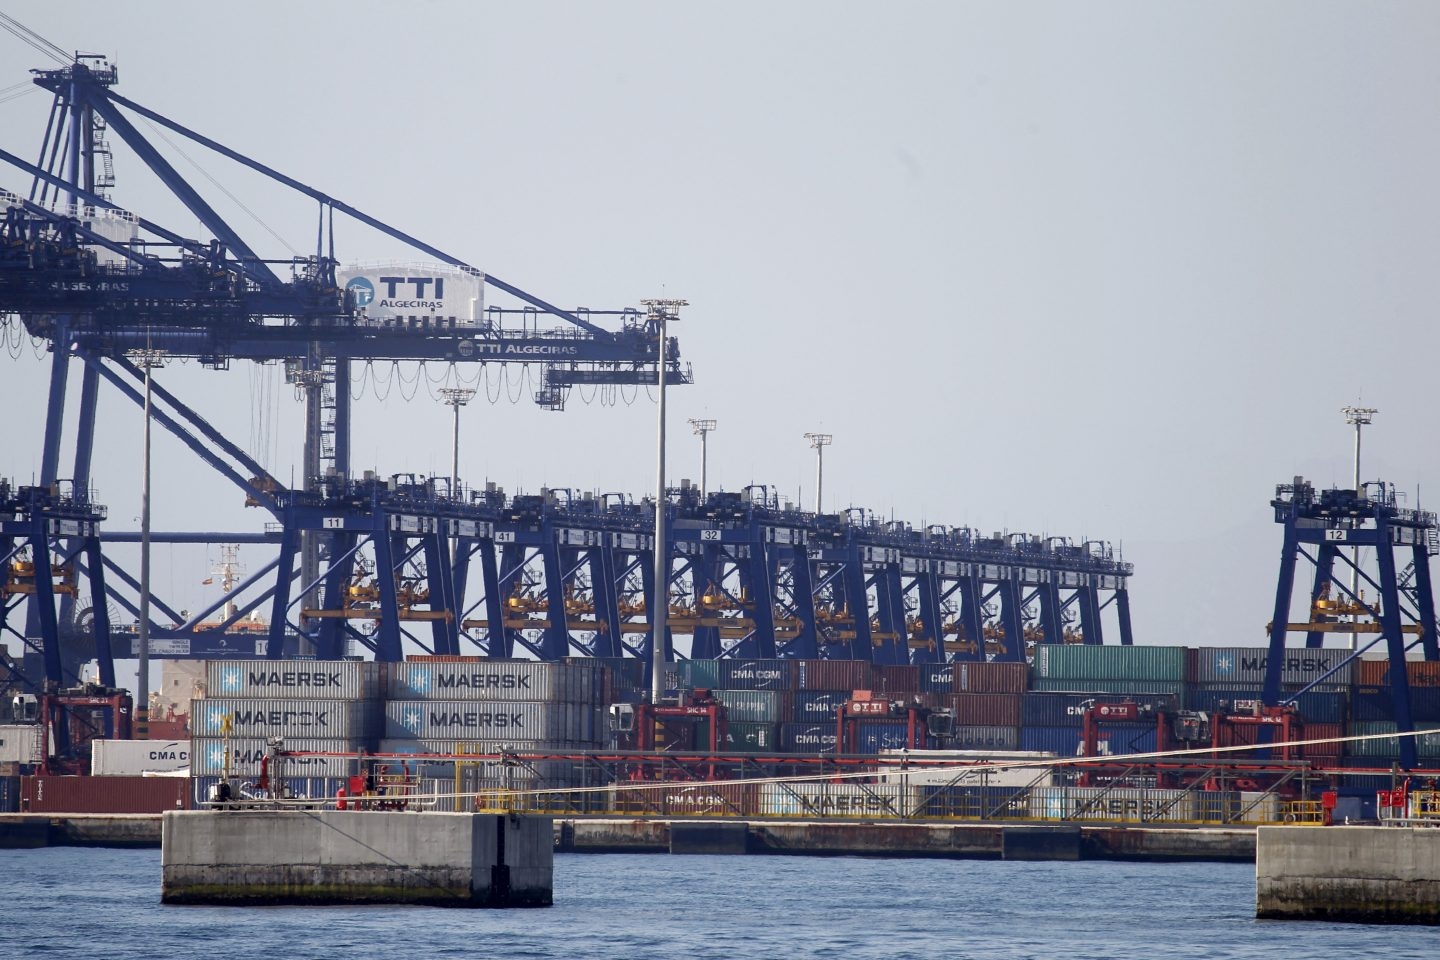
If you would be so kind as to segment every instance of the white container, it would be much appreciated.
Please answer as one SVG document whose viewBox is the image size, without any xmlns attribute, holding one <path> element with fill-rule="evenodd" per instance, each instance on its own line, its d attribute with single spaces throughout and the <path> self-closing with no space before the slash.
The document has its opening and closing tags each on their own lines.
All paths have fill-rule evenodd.
<svg viewBox="0 0 1440 960">
<path fill-rule="evenodd" d="M 467 661 L 414 661 L 386 664 L 387 697 L 392 700 L 466 700 L 600 704 L 603 698 L 604 674 L 602 665 L 594 661 L 557 663 L 529 661 L 476 659 Z"/>
<path fill-rule="evenodd" d="M 287 757 L 282 760 L 284 777 L 348 777 L 357 771 L 356 760 L 344 757 Z M 230 738 L 231 759 L 230 774 L 236 777 L 254 777 L 259 775 L 261 758 L 268 754 L 267 740 L 263 738 Z M 224 773 L 225 738 L 199 737 L 191 741 L 191 776 L 218 776 Z M 284 739 L 283 749 L 287 751 L 322 753 L 355 753 L 365 744 L 353 740 L 301 739 Z"/>
<path fill-rule="evenodd" d="M 911 815 L 912 788 L 897 784 L 766 783 L 760 786 L 760 815 L 830 818 L 897 818 Z"/>
<path fill-rule="evenodd" d="M 37 762 L 41 740 L 41 727 L 37 724 L 15 724 L 13 725 L 0 725 L 0 763 L 20 763 L 27 764 Z"/>
<path fill-rule="evenodd" d="M 1234 809 L 1237 798 L 1234 793 L 1128 788 L 1104 788 L 1050 787 L 1031 790 L 1031 815 L 1034 819 L 1143 823 L 1221 821 Z"/>
<path fill-rule="evenodd" d="M 315 739 L 364 739 L 375 733 L 378 717 L 378 703 L 371 701 L 335 700 L 299 700 L 221 699 L 211 697 L 192 701 L 189 724 L 192 734 L 198 737 L 222 736 L 227 715 L 232 725 L 230 735 L 236 738 L 255 737 L 262 738 L 277 737 Z"/>
<path fill-rule="evenodd" d="M 91 741 L 91 776 L 133 776 L 159 772 L 171 772 L 185 769 L 190 763 L 190 742 L 185 740 L 108 740 L 99 739 Z"/>
<path fill-rule="evenodd" d="M 383 664 L 368 661 L 304 660 L 255 660 L 210 661 L 206 668 L 206 693 L 213 698 L 340 700 L 376 699 L 380 696 Z"/>
<path fill-rule="evenodd" d="M 596 712 L 593 707 L 562 703 L 455 700 L 416 700 L 412 701 L 389 701 L 385 706 L 385 737 L 390 738 L 485 740 L 514 744 L 552 742 L 597 743 Z"/>
</svg>

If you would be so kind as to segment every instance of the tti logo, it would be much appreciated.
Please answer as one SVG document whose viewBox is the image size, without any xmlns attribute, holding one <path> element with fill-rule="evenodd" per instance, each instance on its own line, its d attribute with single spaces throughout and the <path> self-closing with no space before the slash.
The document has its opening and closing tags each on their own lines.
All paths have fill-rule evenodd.
<svg viewBox="0 0 1440 960">
<path fill-rule="evenodd" d="M 353 293 L 357 307 L 365 307 L 373 301 L 375 293 L 374 286 L 369 279 L 362 277 L 355 277 L 346 284 L 346 289 Z"/>
<path fill-rule="evenodd" d="M 433 298 L 438 300 L 444 298 L 444 277 L 410 277 L 380 276 L 378 281 L 387 287 L 384 299 L 395 299 L 397 295 L 397 287 L 403 284 L 407 284 L 413 287 L 413 298 L 419 300 L 429 299 L 426 290 L 433 282 L 434 286 Z"/>
</svg>

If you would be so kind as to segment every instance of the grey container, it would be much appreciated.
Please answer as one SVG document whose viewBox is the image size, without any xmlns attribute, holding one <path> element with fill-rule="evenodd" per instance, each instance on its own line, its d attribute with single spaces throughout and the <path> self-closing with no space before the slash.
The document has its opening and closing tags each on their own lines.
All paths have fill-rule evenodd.
<svg viewBox="0 0 1440 960">
<path fill-rule="evenodd" d="M 413 700 L 409 701 L 389 701 L 385 706 L 385 737 L 393 739 L 446 739 L 480 741 L 485 740 L 512 744 L 518 747 L 525 743 L 556 742 L 596 743 L 599 732 L 595 709 L 587 705 L 553 703 L 457 700 Z"/>
<path fill-rule="evenodd" d="M 213 697 L 191 701 L 190 730 L 195 737 L 215 737 L 224 734 L 225 717 L 231 717 L 231 737 L 286 737 L 310 739 L 366 739 L 378 732 L 378 702 L 365 700 L 233 699 Z"/>
<path fill-rule="evenodd" d="M 945 748 L 959 750 L 993 750 L 1014 751 L 1019 749 L 1019 728 L 1008 726 L 959 726 L 954 729 L 953 737 L 945 743 Z"/>
<path fill-rule="evenodd" d="M 414 661 L 386 664 L 387 698 L 393 700 L 442 700 L 519 701 L 599 704 L 604 698 L 604 667 L 599 662 L 548 662 L 479 659 L 468 661 Z"/>
<path fill-rule="evenodd" d="M 300 660 L 262 660 L 209 661 L 206 665 L 206 692 L 209 697 L 264 699 L 300 698 L 308 700 L 352 700 L 377 699 L 381 694 L 382 664 L 370 661 Z"/>
<path fill-rule="evenodd" d="M 357 772 L 357 763 L 353 758 L 333 757 L 287 757 L 282 760 L 284 777 L 347 777 Z M 225 752 L 225 738 L 199 736 L 191 741 L 191 776 L 219 776 L 224 772 Z M 230 775 L 237 777 L 254 777 L 259 775 L 261 759 L 269 753 L 265 738 L 231 738 L 229 742 L 231 757 Z M 316 739 L 286 739 L 282 747 L 288 751 L 323 753 L 356 753 L 365 746 L 364 741 Z"/>
<path fill-rule="evenodd" d="M 1189 651 L 1189 672 L 1192 682 L 1211 684 L 1228 683 L 1264 683 L 1269 653 L 1268 647 L 1227 647 L 1223 648 L 1194 648 Z M 1286 684 L 1306 684 L 1324 679 L 1326 685 L 1347 685 L 1353 683 L 1354 661 L 1335 669 L 1351 652 L 1334 649 L 1290 648 L 1285 650 L 1280 682 Z"/>
</svg>

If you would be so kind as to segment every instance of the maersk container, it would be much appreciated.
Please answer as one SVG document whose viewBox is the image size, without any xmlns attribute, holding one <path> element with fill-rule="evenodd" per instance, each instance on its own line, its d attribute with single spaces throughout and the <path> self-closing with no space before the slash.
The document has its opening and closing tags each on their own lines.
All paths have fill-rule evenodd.
<svg viewBox="0 0 1440 960">
<path fill-rule="evenodd" d="M 716 689 L 720 688 L 720 661 L 711 659 L 692 659 L 680 661 L 675 664 L 679 688 L 687 690 L 700 689 Z"/>
<path fill-rule="evenodd" d="M 514 744 L 518 750 L 527 742 L 565 741 L 598 743 L 594 709 L 578 704 L 458 700 L 410 700 L 385 703 L 385 738 L 496 740 Z"/>
<path fill-rule="evenodd" d="M 953 713 L 956 724 L 976 726 L 1018 726 L 1021 722 L 1021 707 L 1023 694 L 983 694 L 961 693 L 952 695 L 946 705 Z"/>
<path fill-rule="evenodd" d="M 781 695 L 778 691 L 756 690 L 718 690 L 713 694 L 727 708 L 727 721 L 732 722 L 773 723 L 781 720 Z"/>
<path fill-rule="evenodd" d="M 759 788 L 759 816 L 826 818 L 902 818 L 912 815 L 910 800 L 912 788 L 896 784 L 764 783 Z"/>
<path fill-rule="evenodd" d="M 1105 724 L 1098 728 L 1096 756 L 1112 756 L 1155 752 L 1157 743 L 1156 724 L 1146 725 Z M 1027 726 L 1020 729 L 1020 750 L 1051 752 L 1063 757 L 1083 756 L 1082 732 L 1080 726 Z"/>
<path fill-rule="evenodd" d="M 1067 725 L 1080 726 L 1086 707 L 1093 703 L 1111 702 L 1116 699 L 1092 693 L 1057 693 L 1029 693 L 1024 695 L 1021 706 L 1021 719 L 1024 726 L 1056 726 Z M 1166 694 L 1150 694 L 1146 695 L 1132 695 L 1118 699 L 1129 699 L 1142 706 L 1147 706 L 1156 711 L 1175 712 L 1179 707 L 1179 698 Z"/>
<path fill-rule="evenodd" d="M 1067 787 L 1034 788 L 1030 793 L 1031 816 L 1036 819 L 1076 821 L 1132 822 L 1136 823 L 1226 821 L 1239 812 L 1240 796 L 1234 792 L 1195 791 L 1105 787 L 1091 788 Z"/>
<path fill-rule="evenodd" d="M 867 690 L 872 688 L 874 681 L 871 671 L 872 666 L 868 661 L 845 660 L 796 660 L 794 676 L 797 688 L 804 690 Z"/>
<path fill-rule="evenodd" d="M 805 722 L 822 723 L 828 721 L 832 723 L 837 719 L 838 711 L 851 697 L 851 691 L 796 691 L 792 697 L 790 719 L 796 722 Z"/>
<path fill-rule="evenodd" d="M 1019 729 L 1013 726 L 959 726 L 954 729 L 953 736 L 946 744 L 948 749 L 969 750 L 998 750 L 1011 751 L 1019 749 Z"/>
<path fill-rule="evenodd" d="M 281 762 L 287 775 L 331 777 L 348 776 L 357 771 L 354 758 L 326 757 L 284 757 Z M 195 776 L 218 776 L 224 772 L 225 752 L 225 738 L 198 737 L 189 742 L 191 774 Z M 261 760 L 268 752 L 267 741 L 262 738 L 230 738 L 231 774 L 238 777 L 259 776 Z M 357 753 L 365 747 L 365 741 L 313 739 L 286 739 L 283 746 L 286 751 L 325 753 Z"/>
<path fill-rule="evenodd" d="M 1226 647 L 1222 648 L 1193 648 L 1188 652 L 1189 666 L 1187 678 L 1190 682 L 1210 684 L 1227 683 L 1264 683 L 1269 652 L 1267 647 Z M 1353 683 L 1354 661 L 1339 666 L 1350 655 L 1349 651 L 1333 649 L 1288 648 L 1284 654 L 1281 682 L 1288 684 L 1307 684 L 1319 681 L 1329 684 L 1348 685 Z"/>
<path fill-rule="evenodd" d="M 1075 692 L 1088 693 L 1101 698 L 1147 697 L 1151 695 L 1171 696 L 1183 707 L 1185 703 L 1186 684 L 1178 681 L 1132 680 L 1117 680 L 1113 679 L 1091 680 L 1036 677 L 1032 679 L 1032 692 Z"/>
<path fill-rule="evenodd" d="M 1024 663 L 1000 662 L 966 662 L 954 662 L 954 691 L 958 693 L 1024 693 L 1029 686 L 1030 667 Z"/>
<path fill-rule="evenodd" d="M 476 659 L 464 662 L 407 662 L 386 664 L 387 672 L 388 698 L 392 700 L 459 700 L 598 704 L 604 698 L 603 671 L 595 662 L 574 661 L 558 663 L 514 660 Z"/>
<path fill-rule="evenodd" d="M 1195 684 L 1188 687 L 1187 696 L 1191 709 L 1208 712 L 1219 710 L 1219 704 L 1223 702 L 1232 704 L 1231 710 L 1235 713 L 1233 705 L 1236 701 L 1261 700 L 1263 689 L 1258 685 L 1227 686 Z M 1341 723 L 1345 720 L 1349 697 L 1343 692 L 1312 692 L 1298 694 L 1297 706 L 1302 719 L 1318 723 Z M 1292 694 L 1282 693 L 1282 699 Z"/>
<path fill-rule="evenodd" d="M 378 704 L 372 701 L 342 700 L 298 700 L 227 699 L 209 697 L 192 701 L 189 721 L 192 735 L 202 737 L 223 735 L 226 718 L 233 724 L 229 735 L 237 737 L 286 737 L 320 739 L 365 739 L 377 732 Z"/>
<path fill-rule="evenodd" d="M 184 770 L 191 762 L 190 742 L 186 740 L 113 740 L 97 739 L 91 741 L 91 776 L 137 776 L 148 773 Z"/>
<path fill-rule="evenodd" d="M 1029 819 L 1029 788 L 994 786 L 925 786 L 914 788 L 913 800 L 916 816 L 929 818 L 994 819 Z"/>
<path fill-rule="evenodd" d="M 1183 682 L 1185 678 L 1186 657 L 1185 648 L 1168 646 L 1121 646 L 1050 644 L 1038 644 L 1035 649 L 1034 675 L 1039 678 L 1083 680 L 1111 680 Z"/>
<path fill-rule="evenodd" d="M 837 726 L 835 722 L 810 724 L 804 723 L 789 723 L 781 724 L 779 733 L 781 750 L 788 753 L 811 754 L 832 753 L 836 751 Z"/>
<path fill-rule="evenodd" d="M 726 659 L 719 661 L 719 681 L 716 687 L 726 690 L 777 690 L 786 691 L 794 689 L 795 661 L 774 659 L 764 660 L 736 660 Z"/>
<path fill-rule="evenodd" d="M 361 700 L 378 698 L 381 694 L 383 664 L 374 661 L 308 660 L 273 660 L 210 660 L 206 665 L 206 691 L 208 696 L 216 698 L 335 700 Z"/>
</svg>

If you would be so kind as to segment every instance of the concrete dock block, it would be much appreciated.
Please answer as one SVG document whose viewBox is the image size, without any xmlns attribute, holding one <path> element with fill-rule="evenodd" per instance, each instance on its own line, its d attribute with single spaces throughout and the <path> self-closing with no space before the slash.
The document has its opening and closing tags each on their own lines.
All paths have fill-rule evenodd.
<svg viewBox="0 0 1440 960">
<path fill-rule="evenodd" d="M 669 850 L 670 854 L 703 854 L 742 855 L 749 852 L 749 824 L 744 822 L 677 822 L 671 824 Z"/>
<path fill-rule="evenodd" d="M 1019 826 L 1004 828 L 1002 832 L 1002 859 L 1022 861 L 1068 861 L 1081 859 L 1081 831 L 1080 827 Z"/>
<path fill-rule="evenodd" d="M 548 906 L 553 898 L 553 844 L 550 818 L 480 814 L 278 810 L 166 812 L 162 828 L 162 902 L 180 904 L 405 903 L 457 906 Z"/>
<path fill-rule="evenodd" d="M 1440 924 L 1440 829 L 1409 827 L 1285 827 L 1260 827 L 1257 832 L 1256 882 L 1256 917 L 1274 919 L 1304 919 L 1374 923 Z"/>
</svg>

